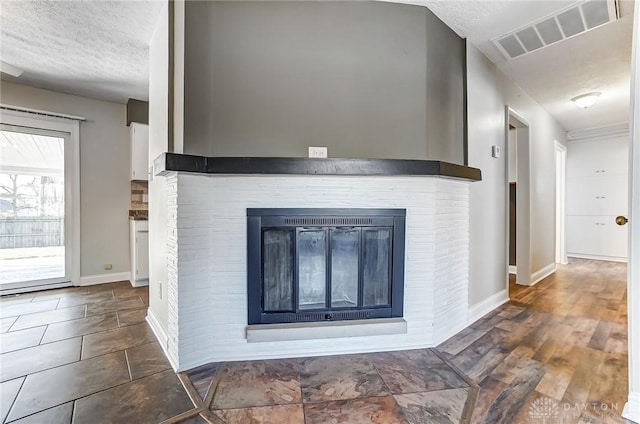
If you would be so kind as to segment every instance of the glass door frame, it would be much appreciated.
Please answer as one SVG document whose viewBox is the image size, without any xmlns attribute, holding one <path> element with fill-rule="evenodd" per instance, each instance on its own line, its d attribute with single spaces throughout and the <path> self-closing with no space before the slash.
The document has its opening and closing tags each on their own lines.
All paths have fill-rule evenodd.
<svg viewBox="0 0 640 424">
<path fill-rule="evenodd" d="M 50 116 L 34 113 L 3 109 L 0 112 L 0 123 L 12 127 L 17 127 L 18 131 L 27 133 L 31 132 L 45 135 L 48 131 L 53 136 L 64 137 L 64 153 L 65 167 L 64 171 L 65 187 L 65 276 L 61 278 L 55 278 L 9 283 L 0 286 L 0 295 L 13 294 L 45 289 L 80 285 L 80 173 L 79 140 L 79 119 Z"/>
</svg>

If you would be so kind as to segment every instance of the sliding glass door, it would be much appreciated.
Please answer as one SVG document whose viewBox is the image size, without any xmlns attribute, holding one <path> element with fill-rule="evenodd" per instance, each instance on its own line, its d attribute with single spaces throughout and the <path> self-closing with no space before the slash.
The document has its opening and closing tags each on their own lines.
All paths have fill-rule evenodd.
<svg viewBox="0 0 640 424">
<path fill-rule="evenodd" d="M 67 242 L 70 228 L 67 220 L 69 185 L 65 170 L 68 166 L 65 151 L 70 141 L 70 133 L 10 125 L 0 124 L 0 292 L 4 294 L 35 290 L 46 286 L 55 287 L 71 283 L 72 258 L 67 254 Z"/>
</svg>

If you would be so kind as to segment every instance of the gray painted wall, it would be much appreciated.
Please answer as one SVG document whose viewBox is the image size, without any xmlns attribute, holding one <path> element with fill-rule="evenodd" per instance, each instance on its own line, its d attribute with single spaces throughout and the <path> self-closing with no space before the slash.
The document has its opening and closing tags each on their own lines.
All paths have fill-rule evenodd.
<svg viewBox="0 0 640 424">
<path fill-rule="evenodd" d="M 464 160 L 464 146 L 463 119 L 464 115 L 463 100 L 465 95 L 463 87 L 466 51 L 464 41 L 457 37 L 453 31 L 428 10 L 424 8 L 426 18 L 427 84 L 427 159 L 437 159 L 462 164 Z"/>
<path fill-rule="evenodd" d="M 328 146 L 330 157 L 348 157 L 436 159 L 459 163 L 463 162 L 463 86 L 464 42 L 425 7 L 377 2 L 186 2 L 185 80 L 185 153 L 221 156 L 307 156 L 307 146 Z"/>
</svg>

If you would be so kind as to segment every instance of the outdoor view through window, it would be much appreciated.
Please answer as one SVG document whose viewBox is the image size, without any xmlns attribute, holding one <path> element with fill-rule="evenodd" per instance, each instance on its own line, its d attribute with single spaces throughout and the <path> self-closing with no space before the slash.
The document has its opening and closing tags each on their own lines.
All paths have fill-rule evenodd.
<svg viewBox="0 0 640 424">
<path fill-rule="evenodd" d="M 64 138 L 40 134 L 39 130 L 17 129 L 13 126 L 11 131 L 4 129 L 0 132 L 0 284 L 5 288 L 8 284 L 21 283 L 65 277 L 65 217 L 64 150 Z"/>
</svg>

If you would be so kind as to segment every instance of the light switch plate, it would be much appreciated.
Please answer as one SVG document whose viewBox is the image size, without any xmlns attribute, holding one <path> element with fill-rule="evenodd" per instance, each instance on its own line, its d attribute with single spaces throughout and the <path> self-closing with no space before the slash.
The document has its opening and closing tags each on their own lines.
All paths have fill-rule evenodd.
<svg viewBox="0 0 640 424">
<path fill-rule="evenodd" d="M 501 156 L 501 150 L 500 146 L 494 145 L 492 147 L 492 157 L 496 158 L 500 158 Z"/>
<path fill-rule="evenodd" d="M 327 158 L 328 156 L 328 148 L 326 147 L 314 147 L 310 146 L 309 148 L 308 146 L 308 157 L 311 158 Z"/>
</svg>

